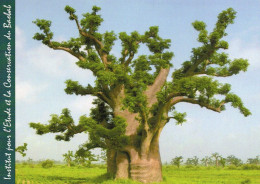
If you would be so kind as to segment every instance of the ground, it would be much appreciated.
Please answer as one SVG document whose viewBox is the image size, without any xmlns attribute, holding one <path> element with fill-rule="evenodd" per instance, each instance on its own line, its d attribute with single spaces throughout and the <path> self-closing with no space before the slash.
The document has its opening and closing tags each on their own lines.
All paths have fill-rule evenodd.
<svg viewBox="0 0 260 184">
<path fill-rule="evenodd" d="M 137 184 L 139 183 L 129 180 L 119 180 L 115 181 L 107 178 L 106 174 L 106 166 L 95 166 L 90 168 L 80 167 L 72 167 L 68 168 L 67 166 L 59 165 L 55 165 L 54 167 L 46 169 L 41 167 L 40 165 L 30 165 L 16 164 L 16 183 L 19 184 L 92 184 L 96 183 L 109 184 L 122 184 L 120 183 L 129 184 Z M 183 167 L 179 169 L 173 166 L 163 166 L 163 176 L 164 181 L 160 184 L 224 184 L 260 184 L 260 170 L 242 170 L 241 168 L 229 169 L 227 166 L 225 169 L 219 168 L 205 168 L 207 167 L 187 168 Z"/>
</svg>

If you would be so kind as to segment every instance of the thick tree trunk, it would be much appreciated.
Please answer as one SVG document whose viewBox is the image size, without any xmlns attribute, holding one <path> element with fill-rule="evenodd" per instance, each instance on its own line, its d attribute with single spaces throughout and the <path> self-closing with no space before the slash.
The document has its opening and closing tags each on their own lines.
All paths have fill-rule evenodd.
<svg viewBox="0 0 260 184">
<path fill-rule="evenodd" d="M 137 138 L 137 133 L 140 123 L 137 118 L 139 114 L 135 113 L 132 113 L 127 110 L 122 110 L 121 104 L 115 108 L 114 111 L 115 116 L 119 116 L 125 119 L 127 123 L 126 132 L 125 134 L 130 137 L 130 144 L 121 150 L 117 151 L 116 158 L 116 170 L 115 179 L 124 179 L 128 178 L 145 183 L 158 182 L 162 181 L 162 167 L 159 150 L 159 139 L 161 128 L 158 128 L 157 133 L 150 131 L 147 123 L 143 131 L 141 140 Z M 140 141 L 137 147 L 136 140 Z M 121 96 L 119 95 L 116 97 L 118 98 Z M 120 101 L 119 99 L 116 101 Z"/>
<path fill-rule="evenodd" d="M 133 160 L 130 164 L 130 177 L 131 179 L 145 183 L 155 182 L 159 182 L 162 181 L 162 168 L 160 156 L 159 151 L 158 153 L 152 152 L 154 153 L 150 153 L 148 158 L 144 159 Z"/>
<path fill-rule="evenodd" d="M 116 163 L 116 150 L 110 149 L 108 149 L 107 152 L 107 172 L 110 176 L 115 177 L 117 168 Z"/>
<path fill-rule="evenodd" d="M 149 145 L 149 149 L 147 153 L 148 154 L 141 153 L 141 148 L 137 149 L 133 147 L 129 148 L 127 148 L 128 152 L 122 152 L 118 151 L 116 161 L 117 168 L 116 175 L 116 179 L 123 179 L 130 178 L 137 181 L 144 182 L 142 183 L 158 182 L 162 181 L 162 167 L 159 150 L 159 135 L 154 136 L 154 137 Z"/>
</svg>

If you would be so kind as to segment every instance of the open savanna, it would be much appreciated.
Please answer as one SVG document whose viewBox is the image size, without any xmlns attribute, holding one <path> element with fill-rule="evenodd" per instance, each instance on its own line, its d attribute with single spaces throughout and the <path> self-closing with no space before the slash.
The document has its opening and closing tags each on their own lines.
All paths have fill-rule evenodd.
<svg viewBox="0 0 260 184">
<path fill-rule="evenodd" d="M 16 164 L 16 184 L 92 184 L 96 183 L 111 184 L 117 184 L 124 183 L 135 184 L 140 183 L 129 180 L 116 180 L 111 179 L 106 176 L 106 170 L 105 166 L 94 166 L 90 168 L 82 167 L 69 167 L 61 165 L 56 165 L 52 167 L 47 169 L 40 166 L 42 165 L 28 165 Z M 204 168 L 206 167 L 189 168 L 181 167 L 179 169 L 173 166 L 163 166 L 163 175 L 164 175 L 162 184 L 166 183 L 173 184 L 250 184 L 260 184 L 260 170 L 243 170 L 239 168 L 234 169 L 222 168 Z"/>
</svg>

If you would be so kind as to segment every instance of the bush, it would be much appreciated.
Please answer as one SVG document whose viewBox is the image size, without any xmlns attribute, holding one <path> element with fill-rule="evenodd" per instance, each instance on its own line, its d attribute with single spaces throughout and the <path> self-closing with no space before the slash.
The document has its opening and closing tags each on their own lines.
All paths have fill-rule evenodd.
<svg viewBox="0 0 260 184">
<path fill-rule="evenodd" d="M 243 170 L 259 170 L 260 168 L 259 166 L 252 164 L 244 164 L 242 167 Z"/>
<path fill-rule="evenodd" d="M 70 165 L 71 167 L 75 167 L 77 165 L 73 162 L 71 162 Z"/>
<path fill-rule="evenodd" d="M 49 168 L 53 167 L 54 162 L 51 160 L 46 160 L 42 162 L 41 165 L 43 168 Z"/>
<path fill-rule="evenodd" d="M 196 168 L 192 165 L 186 165 L 185 168 Z"/>
<path fill-rule="evenodd" d="M 227 169 L 232 170 L 237 170 L 238 168 L 234 165 L 229 165 L 227 168 Z"/>
<path fill-rule="evenodd" d="M 251 180 L 249 179 L 247 179 L 243 181 L 242 180 L 241 184 L 250 184 L 251 182 Z"/>
</svg>

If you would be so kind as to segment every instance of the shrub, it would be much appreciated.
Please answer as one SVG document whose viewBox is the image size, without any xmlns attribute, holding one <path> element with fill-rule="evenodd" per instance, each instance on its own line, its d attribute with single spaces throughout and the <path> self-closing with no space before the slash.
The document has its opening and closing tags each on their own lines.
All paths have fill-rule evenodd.
<svg viewBox="0 0 260 184">
<path fill-rule="evenodd" d="M 186 165 L 185 168 L 196 168 L 192 165 Z"/>
<path fill-rule="evenodd" d="M 252 164 L 244 164 L 242 167 L 243 170 L 259 170 L 260 168 L 259 166 Z"/>
<path fill-rule="evenodd" d="M 250 184 L 251 182 L 251 180 L 249 179 L 247 179 L 243 181 L 242 180 L 241 184 Z"/>
<path fill-rule="evenodd" d="M 234 165 L 229 165 L 227 168 L 227 169 L 232 170 L 237 170 L 238 168 Z"/>
<path fill-rule="evenodd" d="M 53 167 L 54 162 L 51 160 L 46 160 L 42 162 L 41 165 L 43 168 L 49 168 Z"/>
</svg>

